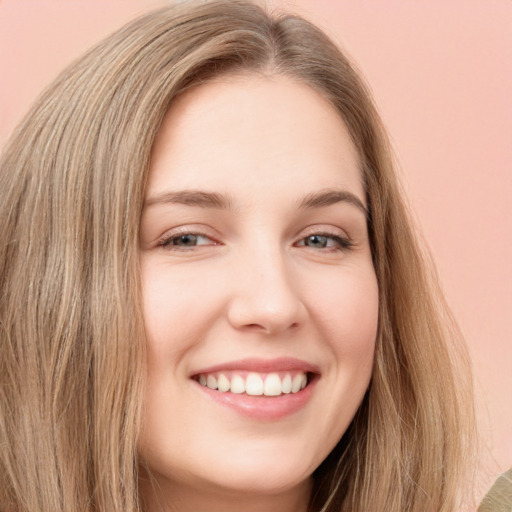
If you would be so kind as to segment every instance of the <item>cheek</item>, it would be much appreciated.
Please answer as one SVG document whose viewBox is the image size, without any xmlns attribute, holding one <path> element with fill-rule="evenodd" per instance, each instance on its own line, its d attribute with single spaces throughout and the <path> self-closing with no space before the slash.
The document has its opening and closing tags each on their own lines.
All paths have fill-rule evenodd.
<svg viewBox="0 0 512 512">
<path fill-rule="evenodd" d="M 379 297 L 377 281 L 372 267 L 361 273 L 345 273 L 343 278 L 335 281 L 342 284 L 326 286 L 326 292 L 317 296 L 315 314 L 318 320 L 317 325 L 321 326 L 322 336 L 330 351 L 333 363 L 333 377 L 329 384 L 331 388 L 330 400 L 326 415 L 333 419 L 328 429 L 336 442 L 340 439 L 360 404 L 368 388 L 372 374 L 379 315 Z M 340 421 L 340 411 L 344 411 L 342 421 Z"/>
<path fill-rule="evenodd" d="M 317 287 L 317 292 L 311 296 L 310 305 L 310 310 L 316 319 L 317 325 L 321 327 L 323 335 L 336 353 L 340 363 L 361 360 L 361 364 L 366 364 L 368 359 L 372 360 L 378 325 L 379 305 L 379 298 L 377 281 L 372 267 L 356 271 L 345 271 L 325 282 L 323 287 Z"/>
<path fill-rule="evenodd" d="M 172 357 L 177 357 L 181 351 L 189 347 L 195 340 L 199 339 L 211 323 L 211 319 L 216 317 L 220 306 L 218 292 L 211 281 L 206 280 L 192 279 L 184 272 L 171 272 L 163 266 L 159 269 L 151 268 L 143 269 L 143 307 L 145 327 L 148 343 L 148 355 Z"/>
<path fill-rule="evenodd" d="M 332 364 L 328 383 L 330 399 L 326 409 L 327 427 L 330 438 L 337 442 L 343 434 L 360 404 L 368 388 L 372 374 L 376 339 L 378 327 L 379 297 L 377 281 L 372 267 L 351 271 L 342 269 L 336 279 L 326 280 L 322 293 L 318 293 L 313 298 L 315 322 L 321 333 L 324 344 L 330 353 Z"/>
</svg>

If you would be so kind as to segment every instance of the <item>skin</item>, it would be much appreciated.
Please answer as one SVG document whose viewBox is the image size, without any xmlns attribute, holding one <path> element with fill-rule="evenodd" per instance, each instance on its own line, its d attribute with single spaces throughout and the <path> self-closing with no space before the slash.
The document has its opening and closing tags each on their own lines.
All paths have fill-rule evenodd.
<svg viewBox="0 0 512 512">
<path fill-rule="evenodd" d="M 156 481 L 141 479 L 141 492 L 150 512 L 173 509 L 182 512 L 305 511 L 311 488 L 311 474 L 341 438 L 363 398 L 371 376 L 378 317 L 378 289 L 371 256 L 364 210 L 365 198 L 356 151 L 344 123 L 332 106 L 310 87 L 284 76 L 245 75 L 224 77 L 192 89 L 175 100 L 167 114 L 154 147 L 141 228 L 140 253 L 148 359 L 148 378 L 145 402 L 145 422 L 139 445 L 140 454 Z M 251 418 L 213 400 L 191 376 L 200 369 L 248 358 L 272 360 L 291 356 L 316 366 L 318 373 L 310 399 L 300 409 L 281 418 L 269 420 Z M 229 208 L 171 202 L 166 194 L 183 190 L 213 192 L 230 197 Z M 352 195 L 325 206 L 299 207 L 302 198 L 328 190 L 342 191 Z M 350 240 L 350 248 L 341 246 L 337 237 Z"/>
</svg>

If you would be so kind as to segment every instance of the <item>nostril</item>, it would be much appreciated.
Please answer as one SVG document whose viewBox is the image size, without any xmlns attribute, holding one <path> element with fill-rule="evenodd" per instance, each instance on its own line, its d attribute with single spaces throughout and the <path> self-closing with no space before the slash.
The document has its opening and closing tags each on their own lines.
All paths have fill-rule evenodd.
<svg viewBox="0 0 512 512">
<path fill-rule="evenodd" d="M 234 328 L 247 332 L 272 334 L 296 329 L 305 322 L 307 314 L 305 306 L 297 295 L 293 293 L 279 293 L 279 290 L 262 292 L 254 290 L 246 293 L 239 292 L 233 297 L 228 306 L 227 313 L 228 320 Z"/>
<path fill-rule="evenodd" d="M 265 327 L 262 325 L 255 323 L 250 323 L 252 324 L 243 325 L 239 327 L 239 329 L 251 332 L 261 332 L 266 334 L 270 334 L 270 330 Z"/>
<path fill-rule="evenodd" d="M 278 327 L 277 329 L 275 325 L 265 324 L 253 323 L 241 326 L 240 329 L 251 332 L 259 332 L 270 335 L 276 332 L 280 332 L 282 329 Z M 294 330 L 298 329 L 300 325 L 298 322 L 295 322 L 287 328 Z"/>
</svg>

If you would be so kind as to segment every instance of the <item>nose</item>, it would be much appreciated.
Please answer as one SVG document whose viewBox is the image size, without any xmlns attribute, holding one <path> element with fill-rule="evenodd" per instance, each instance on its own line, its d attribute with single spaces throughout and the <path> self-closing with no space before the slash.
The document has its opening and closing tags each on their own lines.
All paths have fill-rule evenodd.
<svg viewBox="0 0 512 512">
<path fill-rule="evenodd" d="M 257 332 L 269 335 L 281 333 L 291 329 L 296 329 L 303 325 L 307 317 L 307 309 L 302 299 L 297 280 L 291 274 L 290 265 L 286 263 L 286 255 L 281 254 L 280 250 L 253 253 L 251 257 L 242 257 L 232 275 L 234 292 L 228 307 L 228 320 L 235 329 Z"/>
</svg>

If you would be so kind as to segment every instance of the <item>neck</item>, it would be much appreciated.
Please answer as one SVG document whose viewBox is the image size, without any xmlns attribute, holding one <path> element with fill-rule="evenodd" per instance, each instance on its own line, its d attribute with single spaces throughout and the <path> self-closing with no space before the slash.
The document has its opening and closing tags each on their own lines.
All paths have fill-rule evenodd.
<svg viewBox="0 0 512 512">
<path fill-rule="evenodd" d="M 215 489 L 199 489 L 194 486 L 165 484 L 156 479 L 148 480 L 144 479 L 140 484 L 140 492 L 144 502 L 144 511 L 149 512 L 307 512 L 309 500 L 312 488 L 312 480 L 310 479 L 290 489 L 273 493 L 242 492 L 229 490 Z"/>
</svg>

